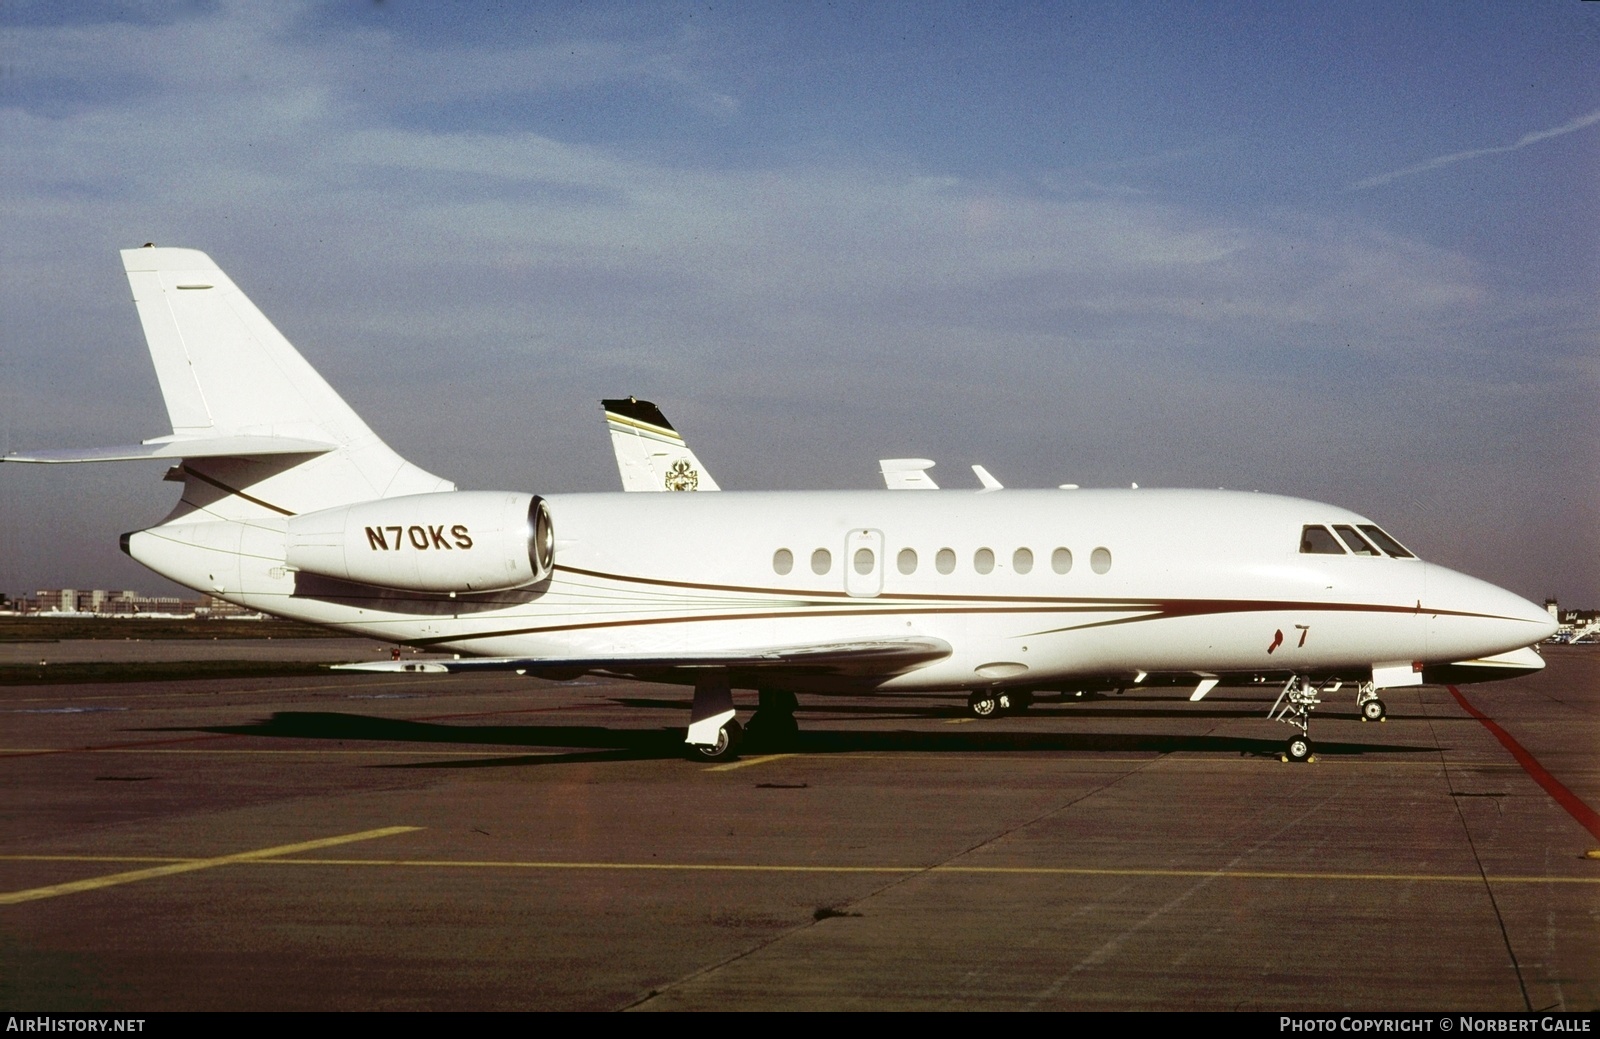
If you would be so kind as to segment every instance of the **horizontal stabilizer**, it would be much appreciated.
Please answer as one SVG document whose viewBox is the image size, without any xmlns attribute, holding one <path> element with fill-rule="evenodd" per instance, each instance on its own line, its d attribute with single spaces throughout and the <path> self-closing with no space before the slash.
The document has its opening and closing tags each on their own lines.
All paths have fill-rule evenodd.
<svg viewBox="0 0 1600 1039">
<path fill-rule="evenodd" d="M 893 675 L 951 655 L 950 644 L 933 638 L 907 638 L 745 650 L 674 654 L 669 656 L 624 655 L 569 658 L 492 657 L 449 659 L 392 660 L 334 665 L 334 669 L 373 672 L 441 672 L 502 671 L 565 677 L 591 672 L 628 674 L 710 668 L 749 670 Z"/>
<path fill-rule="evenodd" d="M 215 457 L 251 457 L 294 454 L 307 455 L 323 454 L 335 450 L 336 444 L 295 438 L 271 436 L 238 435 L 232 436 L 188 438 L 168 437 L 158 438 L 138 444 L 93 448 L 13 452 L 0 457 L 0 461 L 45 464 Z"/>
</svg>

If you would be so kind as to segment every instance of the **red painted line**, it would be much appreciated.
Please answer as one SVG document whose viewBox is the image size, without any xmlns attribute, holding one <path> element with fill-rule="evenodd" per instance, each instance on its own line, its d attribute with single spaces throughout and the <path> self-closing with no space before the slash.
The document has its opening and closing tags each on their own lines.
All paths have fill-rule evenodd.
<svg viewBox="0 0 1600 1039">
<path fill-rule="evenodd" d="M 1512 755 L 1530 776 L 1537 783 L 1581 825 L 1595 837 L 1600 839 L 1600 814 L 1592 809 L 1544 768 L 1534 757 L 1500 726 L 1469 703 L 1455 686 L 1447 686 L 1448 690 L 1460 705 L 1473 717 L 1482 723 Z"/>
</svg>

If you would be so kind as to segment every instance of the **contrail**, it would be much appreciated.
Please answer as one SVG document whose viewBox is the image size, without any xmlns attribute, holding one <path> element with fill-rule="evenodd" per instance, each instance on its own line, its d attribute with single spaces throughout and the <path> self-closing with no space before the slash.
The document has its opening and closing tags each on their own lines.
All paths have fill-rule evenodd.
<svg viewBox="0 0 1600 1039">
<path fill-rule="evenodd" d="M 1352 183 L 1345 190 L 1361 190 L 1385 184 L 1396 179 L 1478 157 L 1515 151 L 1536 143 L 1573 132 L 1596 123 L 1600 121 L 1600 110 L 1596 110 L 1553 128 L 1531 132 L 1509 145 L 1476 149 L 1458 152 L 1434 158 L 1421 163 L 1371 177 Z"/>
</svg>

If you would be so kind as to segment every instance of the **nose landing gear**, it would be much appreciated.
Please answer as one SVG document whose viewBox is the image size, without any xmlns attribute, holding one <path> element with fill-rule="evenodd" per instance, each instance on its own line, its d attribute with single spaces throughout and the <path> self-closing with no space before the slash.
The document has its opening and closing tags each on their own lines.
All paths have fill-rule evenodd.
<svg viewBox="0 0 1600 1039">
<path fill-rule="evenodd" d="M 1343 683 L 1336 679 L 1318 685 L 1305 676 L 1292 675 L 1269 712 L 1269 718 L 1297 727 L 1299 732 L 1287 740 L 1281 760 L 1299 762 L 1313 760 L 1314 748 L 1309 736 L 1309 714 L 1321 703 L 1320 694 L 1324 692 L 1334 693 Z"/>
<path fill-rule="evenodd" d="M 1372 682 L 1363 682 L 1360 686 L 1357 697 L 1357 707 L 1363 722 L 1382 722 L 1386 720 L 1386 707 L 1383 701 L 1379 698 Z"/>
</svg>

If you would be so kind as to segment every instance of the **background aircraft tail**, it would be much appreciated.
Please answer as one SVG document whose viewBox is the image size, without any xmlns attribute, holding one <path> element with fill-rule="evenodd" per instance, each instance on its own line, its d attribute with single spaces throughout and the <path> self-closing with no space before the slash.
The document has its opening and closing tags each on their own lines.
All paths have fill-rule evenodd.
<svg viewBox="0 0 1600 1039">
<path fill-rule="evenodd" d="M 601 400 L 624 491 L 718 491 L 719 487 L 686 443 L 654 403 L 630 398 Z"/>
</svg>

